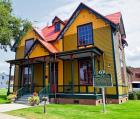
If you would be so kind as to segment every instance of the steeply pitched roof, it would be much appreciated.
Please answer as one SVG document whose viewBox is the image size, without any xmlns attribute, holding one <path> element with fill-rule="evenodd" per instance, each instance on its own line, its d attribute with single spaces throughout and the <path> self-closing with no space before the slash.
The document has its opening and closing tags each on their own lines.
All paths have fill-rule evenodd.
<svg viewBox="0 0 140 119">
<path fill-rule="evenodd" d="M 121 15 L 122 16 L 120 12 L 115 13 L 104 16 L 115 24 L 119 24 L 121 19 Z"/>
<path fill-rule="evenodd" d="M 33 44 L 29 50 L 26 54 L 25 57 L 31 52 L 34 46 L 38 43 L 40 43 L 45 49 L 51 53 L 58 53 L 59 51 L 53 44 L 43 40 L 39 39 L 37 39 Z"/>
<path fill-rule="evenodd" d="M 58 53 L 60 51 L 51 43 L 47 42 L 40 39 L 37 40 L 48 50 L 52 53 Z"/>
<path fill-rule="evenodd" d="M 111 25 L 112 27 L 116 28 L 116 24 L 107 18 L 96 11 L 89 7 L 83 3 L 81 3 L 74 12 L 70 18 L 65 26 L 56 39 L 61 39 L 61 38 L 64 34 L 75 19 L 78 15 L 82 9 L 86 9 L 92 13 L 96 15 L 102 19 L 107 23 Z"/>
<path fill-rule="evenodd" d="M 54 41 L 61 38 L 64 34 L 66 30 L 67 30 L 78 14 L 79 14 L 80 10 L 85 9 L 89 10 L 92 13 L 96 15 L 102 19 L 107 23 L 111 25 L 111 26 L 115 28 L 120 22 L 122 22 L 122 19 L 121 13 L 119 12 L 104 16 L 94 10 L 82 3 L 81 3 L 72 15 L 69 20 L 62 21 L 61 19 L 56 16 L 55 17 L 53 20 L 54 21 L 56 19 L 61 20 L 59 21 L 63 22 L 64 28 L 62 30 L 55 32 L 55 24 L 53 24 L 50 26 L 46 26 L 40 29 L 38 28 L 33 27 L 34 31 L 41 37 L 42 41 L 40 39 L 40 43 L 41 41 L 43 45 L 44 44 L 47 48 L 49 50 L 48 48 L 51 48 L 50 51 L 52 50 L 52 52 L 55 52 L 56 49 L 54 45 L 49 42 Z M 125 34 L 124 26 L 123 28 L 124 34 Z M 16 43 L 15 43 L 13 47 L 16 47 Z M 123 25 L 123 23 L 122 23 L 122 27 Z"/>
</svg>

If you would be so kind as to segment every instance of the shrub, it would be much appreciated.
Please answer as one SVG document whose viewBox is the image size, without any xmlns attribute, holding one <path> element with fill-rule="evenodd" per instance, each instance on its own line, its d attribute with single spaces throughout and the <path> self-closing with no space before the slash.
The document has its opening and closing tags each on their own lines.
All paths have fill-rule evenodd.
<svg viewBox="0 0 140 119">
<path fill-rule="evenodd" d="M 138 92 L 136 92 L 137 98 L 139 101 L 140 99 L 140 91 Z"/>
<path fill-rule="evenodd" d="M 137 93 L 135 92 L 131 92 L 133 93 L 129 93 L 129 99 L 132 100 L 137 100 Z"/>
<path fill-rule="evenodd" d="M 31 106 L 38 105 L 40 101 L 39 96 L 32 96 L 28 98 L 28 102 Z"/>
<path fill-rule="evenodd" d="M 9 94 L 7 97 L 7 98 L 10 102 L 14 102 L 17 96 L 14 92 L 13 94 Z"/>
</svg>

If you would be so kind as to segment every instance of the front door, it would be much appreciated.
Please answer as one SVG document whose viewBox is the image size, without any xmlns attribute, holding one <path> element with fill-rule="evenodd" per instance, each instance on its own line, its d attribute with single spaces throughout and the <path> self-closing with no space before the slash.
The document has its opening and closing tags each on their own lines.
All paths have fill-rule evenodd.
<svg viewBox="0 0 140 119">
<path fill-rule="evenodd" d="M 30 66 L 25 66 L 23 69 L 23 75 L 22 79 L 23 77 L 22 84 L 23 89 L 24 87 L 24 92 L 25 94 L 32 93 L 31 85 L 32 87 L 31 83 L 32 85 L 32 72 Z"/>
</svg>

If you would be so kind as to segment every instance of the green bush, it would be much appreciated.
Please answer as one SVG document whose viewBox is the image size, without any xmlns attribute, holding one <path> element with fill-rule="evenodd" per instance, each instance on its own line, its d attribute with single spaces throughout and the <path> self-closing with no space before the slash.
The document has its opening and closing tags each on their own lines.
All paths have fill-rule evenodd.
<svg viewBox="0 0 140 119">
<path fill-rule="evenodd" d="M 7 100 L 11 101 L 9 102 L 14 102 L 17 96 L 15 95 L 17 94 L 10 94 L 7 96 Z"/>
<path fill-rule="evenodd" d="M 129 93 L 129 99 L 132 100 L 137 100 L 137 93 L 135 92 L 131 92 L 133 93 Z"/>
<path fill-rule="evenodd" d="M 38 105 L 40 101 L 39 96 L 33 96 L 28 98 L 28 102 L 31 106 Z"/>
<path fill-rule="evenodd" d="M 137 98 L 139 101 L 140 99 L 140 91 L 138 92 L 136 92 Z"/>
</svg>

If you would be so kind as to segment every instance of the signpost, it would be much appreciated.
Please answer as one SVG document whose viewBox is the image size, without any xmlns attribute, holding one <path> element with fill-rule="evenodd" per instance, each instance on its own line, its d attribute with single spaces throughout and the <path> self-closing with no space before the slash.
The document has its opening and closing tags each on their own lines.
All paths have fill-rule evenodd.
<svg viewBox="0 0 140 119">
<path fill-rule="evenodd" d="M 105 112 L 105 88 L 108 87 L 112 87 L 113 85 L 112 81 L 111 74 L 106 74 L 104 70 L 100 70 L 97 75 L 94 76 L 94 85 L 93 83 L 94 87 L 102 88 L 100 89 L 102 89 L 102 93 L 103 105 L 103 112 Z"/>
</svg>

